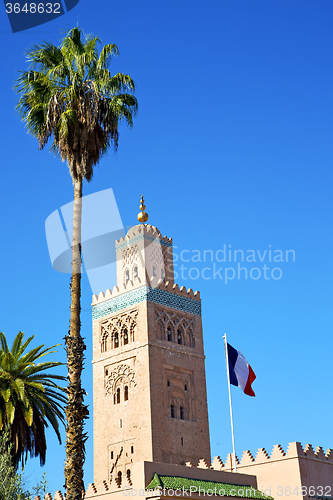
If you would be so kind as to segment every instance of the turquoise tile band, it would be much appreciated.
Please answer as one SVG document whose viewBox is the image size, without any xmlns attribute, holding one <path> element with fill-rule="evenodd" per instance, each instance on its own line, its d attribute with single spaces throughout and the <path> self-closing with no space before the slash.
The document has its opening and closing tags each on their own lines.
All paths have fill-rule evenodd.
<svg viewBox="0 0 333 500">
<path fill-rule="evenodd" d="M 183 297 L 168 291 L 144 285 L 144 286 L 117 296 L 101 303 L 93 305 L 92 310 L 92 314 L 93 320 L 101 318 L 129 307 L 144 301 L 150 302 L 170 307 L 182 311 L 201 316 L 201 302 L 187 297 Z"/>
</svg>

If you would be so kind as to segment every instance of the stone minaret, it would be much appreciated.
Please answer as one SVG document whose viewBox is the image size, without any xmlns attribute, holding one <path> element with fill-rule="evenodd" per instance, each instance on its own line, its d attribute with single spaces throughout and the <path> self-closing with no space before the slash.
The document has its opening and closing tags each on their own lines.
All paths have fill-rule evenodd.
<svg viewBox="0 0 333 500">
<path fill-rule="evenodd" d="M 210 462 L 210 451 L 200 294 L 174 284 L 172 240 L 162 236 L 156 227 L 146 224 L 148 219 L 142 197 L 139 218 L 140 224 L 131 228 L 125 237 L 116 242 L 117 266 L 117 286 L 93 298 L 93 357 L 94 417 L 94 483 L 116 478 L 120 481 L 130 476 L 132 462 L 147 461 L 180 464 L 190 461 L 195 465 L 203 458 Z"/>
</svg>

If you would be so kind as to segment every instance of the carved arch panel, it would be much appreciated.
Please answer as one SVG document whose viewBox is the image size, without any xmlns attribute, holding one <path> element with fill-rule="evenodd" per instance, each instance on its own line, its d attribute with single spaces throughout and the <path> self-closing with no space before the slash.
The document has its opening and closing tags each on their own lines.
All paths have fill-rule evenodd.
<svg viewBox="0 0 333 500">
<path fill-rule="evenodd" d="M 119 398 L 123 395 L 125 401 L 129 399 L 129 393 L 130 389 L 136 387 L 137 384 L 135 378 L 135 370 L 130 365 L 122 363 L 114 368 L 106 378 L 105 383 L 105 388 L 106 394 L 110 394 L 113 395 L 115 403 L 120 403 L 120 398 L 117 402 L 118 394 L 120 394 Z M 125 400 L 125 393 L 127 398 Z M 120 389 L 120 391 L 117 390 Z"/>
<path fill-rule="evenodd" d="M 156 337 L 161 340 L 169 341 L 177 344 L 195 348 L 195 330 L 196 326 L 194 318 L 189 318 L 176 313 L 172 313 L 157 309 L 155 312 L 155 319 Z"/>
<path fill-rule="evenodd" d="M 137 322 L 138 310 L 133 310 L 120 315 L 109 318 L 100 323 L 100 349 L 103 354 L 105 351 L 116 349 L 125 346 L 130 343 L 134 342 L 137 334 Z"/>
</svg>

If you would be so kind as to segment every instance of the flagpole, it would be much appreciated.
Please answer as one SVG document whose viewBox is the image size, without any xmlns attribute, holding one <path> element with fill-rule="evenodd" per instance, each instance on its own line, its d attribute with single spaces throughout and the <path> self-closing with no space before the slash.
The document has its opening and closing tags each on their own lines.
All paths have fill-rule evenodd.
<svg viewBox="0 0 333 500">
<path fill-rule="evenodd" d="M 235 446 L 234 433 L 233 420 L 232 403 L 231 396 L 230 381 L 229 364 L 228 355 L 227 340 L 227 336 L 225 333 L 223 336 L 225 347 L 226 366 L 227 370 L 228 387 L 229 397 L 230 414 L 231 422 L 232 443 L 233 447 L 234 463 L 235 469 L 236 474 L 237 472 L 237 468 L 236 457 Z"/>
</svg>

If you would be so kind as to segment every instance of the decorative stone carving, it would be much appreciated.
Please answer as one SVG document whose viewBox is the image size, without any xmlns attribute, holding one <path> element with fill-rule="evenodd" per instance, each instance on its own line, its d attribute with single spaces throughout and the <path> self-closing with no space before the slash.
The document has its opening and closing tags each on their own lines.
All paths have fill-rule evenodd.
<svg viewBox="0 0 333 500">
<path fill-rule="evenodd" d="M 149 249 L 148 256 L 149 262 L 153 262 L 159 267 L 166 264 L 165 263 L 163 257 L 162 250 L 161 246 L 157 244 L 152 244 L 147 248 Z"/>
<path fill-rule="evenodd" d="M 195 319 L 186 317 L 175 313 L 169 313 L 164 310 L 157 310 L 155 312 L 155 320 L 157 337 L 162 340 L 168 340 L 178 344 L 190 347 L 195 347 Z"/>
<path fill-rule="evenodd" d="M 123 267 L 128 266 L 126 265 L 131 266 L 134 262 L 138 260 L 138 247 L 139 246 L 136 245 L 128 247 L 122 251 L 122 259 Z"/>
<path fill-rule="evenodd" d="M 105 321 L 100 323 L 100 336 L 101 352 L 104 352 L 111 348 L 119 347 L 135 341 L 135 335 L 137 327 L 137 321 L 138 309 L 127 312 L 126 314 L 118 315 L 108 319 Z"/>
<path fill-rule="evenodd" d="M 137 384 L 135 378 L 135 371 L 129 365 L 125 364 L 120 364 L 114 369 L 106 379 L 105 384 L 106 393 L 115 394 L 116 390 L 118 384 L 122 383 L 123 384 L 127 384 L 131 386 L 136 387 Z"/>
</svg>

